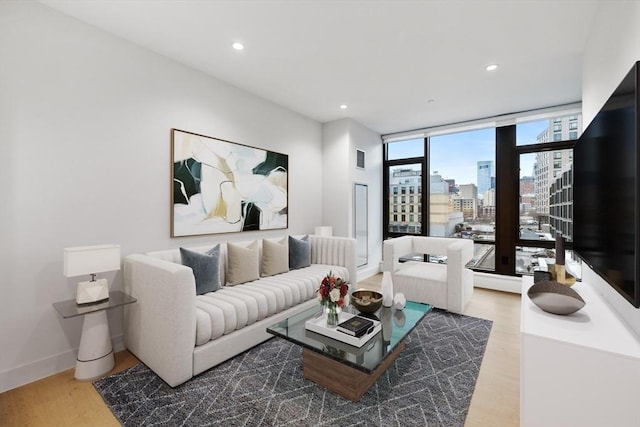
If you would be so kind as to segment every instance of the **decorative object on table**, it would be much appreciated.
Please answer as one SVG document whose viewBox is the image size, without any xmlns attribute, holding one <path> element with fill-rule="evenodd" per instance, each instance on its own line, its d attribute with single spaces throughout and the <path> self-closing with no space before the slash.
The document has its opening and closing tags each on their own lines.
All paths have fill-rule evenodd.
<svg viewBox="0 0 640 427">
<path fill-rule="evenodd" d="M 406 298 L 403 293 L 399 292 L 395 294 L 393 302 L 394 307 L 398 310 L 402 310 L 405 307 L 406 303 Z"/>
<path fill-rule="evenodd" d="M 581 309 L 586 303 L 576 291 L 564 285 L 554 281 L 543 281 L 536 283 L 530 287 L 527 293 L 532 302 L 544 311 L 555 314 L 564 315 L 571 314 Z"/>
<path fill-rule="evenodd" d="M 363 347 L 366 343 L 376 336 L 381 330 L 381 322 L 376 319 L 369 318 L 373 323 L 373 330 L 359 337 L 353 336 L 337 330 L 337 327 L 328 325 L 327 324 L 325 316 L 321 316 L 305 321 L 305 333 L 313 333 L 325 336 L 337 341 L 359 348 Z M 339 324 L 357 315 L 345 312 L 339 312 Z"/>
<path fill-rule="evenodd" d="M 406 316 L 403 310 L 396 310 L 394 313 L 394 324 L 398 327 L 402 327 L 405 325 L 406 321 Z"/>
<path fill-rule="evenodd" d="M 172 150 L 171 237 L 272 229 L 284 229 L 288 227 L 288 155 L 175 129 L 171 129 Z"/>
<path fill-rule="evenodd" d="M 338 324 L 336 330 L 358 338 L 362 337 L 364 335 L 373 331 L 374 325 L 373 321 L 360 316 L 354 316 Z"/>
<path fill-rule="evenodd" d="M 534 283 L 536 283 L 542 281 L 548 281 L 552 280 L 552 276 L 551 272 L 547 271 L 539 270 L 535 270 L 533 273 L 534 279 Z"/>
<path fill-rule="evenodd" d="M 109 288 L 107 278 L 95 279 L 97 273 L 120 270 L 120 246 L 111 244 L 104 245 L 64 248 L 64 276 L 71 277 L 85 275 L 91 275 L 91 280 L 78 283 L 77 287 L 76 300 L 76 304 L 84 304 L 95 303 L 108 300 L 109 296 Z"/>
<path fill-rule="evenodd" d="M 576 282 L 576 277 L 571 274 L 567 271 L 565 266 L 559 267 L 554 264 L 550 263 L 547 266 L 547 272 L 550 273 L 550 278 L 547 280 L 556 281 L 562 284 L 568 286 L 573 286 Z M 561 271 L 564 275 L 564 279 L 562 282 L 558 280 L 558 272 Z"/>
<path fill-rule="evenodd" d="M 392 281 L 391 272 L 388 271 L 384 271 L 383 274 L 381 286 L 381 291 L 383 296 L 383 300 L 382 305 L 386 307 L 391 307 L 393 303 L 393 285 Z"/>
<path fill-rule="evenodd" d="M 379 315 L 382 328 L 382 334 L 384 343 L 388 343 L 391 341 L 391 337 L 393 332 L 393 313 L 391 308 L 385 307 L 383 306 L 380 310 Z"/>
<path fill-rule="evenodd" d="M 349 304 L 349 300 L 348 285 L 342 278 L 334 276 L 331 271 L 323 279 L 317 292 L 321 305 L 324 307 L 327 314 L 327 325 L 334 326 L 338 324 L 338 316 L 339 310 Z"/>
<path fill-rule="evenodd" d="M 381 293 L 374 291 L 370 290 L 360 289 L 352 292 L 351 297 L 351 301 L 358 311 L 362 313 L 372 314 L 376 312 L 382 305 L 383 297 Z"/>
<path fill-rule="evenodd" d="M 555 263 L 554 267 L 555 273 L 555 280 L 560 283 L 565 284 L 565 249 L 564 238 L 560 232 L 556 232 L 555 245 Z"/>
</svg>

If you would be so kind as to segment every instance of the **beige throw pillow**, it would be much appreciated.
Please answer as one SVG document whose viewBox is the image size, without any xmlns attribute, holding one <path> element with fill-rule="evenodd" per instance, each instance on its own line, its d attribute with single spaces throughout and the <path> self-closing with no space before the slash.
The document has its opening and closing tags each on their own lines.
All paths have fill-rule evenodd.
<svg viewBox="0 0 640 427">
<path fill-rule="evenodd" d="M 243 283 L 259 279 L 259 254 L 258 241 L 254 241 L 246 247 L 231 243 L 227 243 L 227 284 L 231 285 Z"/>
<path fill-rule="evenodd" d="M 289 271 L 288 244 L 288 240 L 286 237 L 278 242 L 263 239 L 262 254 L 262 276 L 271 276 Z"/>
</svg>

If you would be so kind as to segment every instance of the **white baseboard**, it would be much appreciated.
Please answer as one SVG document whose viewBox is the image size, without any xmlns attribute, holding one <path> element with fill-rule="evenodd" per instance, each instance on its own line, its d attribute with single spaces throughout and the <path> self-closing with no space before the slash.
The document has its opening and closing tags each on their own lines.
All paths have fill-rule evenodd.
<svg viewBox="0 0 640 427">
<path fill-rule="evenodd" d="M 19 366 L 11 369 L 0 372 L 0 393 L 10 390 L 55 374 L 75 367 L 78 350 L 77 348 L 65 352 Z M 124 348 L 123 335 L 112 337 L 112 344 L 114 352 L 122 351 Z"/>
<path fill-rule="evenodd" d="M 371 267 L 370 266 L 366 266 L 361 269 L 358 270 L 358 281 L 360 281 L 366 279 L 375 275 L 379 273 L 381 270 L 379 266 L 375 266 Z"/>
<path fill-rule="evenodd" d="M 514 276 L 510 276 L 481 272 L 474 272 L 474 286 L 476 287 L 521 294 L 522 282 L 521 277 Z"/>
</svg>

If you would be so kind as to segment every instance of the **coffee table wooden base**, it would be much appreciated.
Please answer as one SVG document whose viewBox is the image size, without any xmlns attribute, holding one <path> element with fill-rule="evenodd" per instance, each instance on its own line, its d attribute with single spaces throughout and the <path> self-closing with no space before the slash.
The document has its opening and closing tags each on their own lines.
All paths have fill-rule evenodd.
<svg viewBox="0 0 640 427">
<path fill-rule="evenodd" d="M 305 348 L 303 350 L 303 369 L 305 378 L 310 380 L 352 401 L 357 402 L 373 384 L 377 379 L 391 364 L 405 348 L 405 342 L 403 339 L 393 351 L 386 358 L 376 370 L 369 374 Z"/>
</svg>

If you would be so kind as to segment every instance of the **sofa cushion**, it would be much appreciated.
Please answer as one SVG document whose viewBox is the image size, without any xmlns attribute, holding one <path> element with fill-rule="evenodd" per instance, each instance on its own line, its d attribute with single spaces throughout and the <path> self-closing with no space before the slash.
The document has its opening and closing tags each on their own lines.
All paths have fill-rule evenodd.
<svg viewBox="0 0 640 427">
<path fill-rule="evenodd" d="M 218 244 L 205 253 L 196 252 L 185 248 L 180 248 L 181 263 L 191 268 L 195 279 L 196 287 L 196 294 L 199 295 L 206 293 L 215 291 L 221 288 L 219 276 L 220 252 L 220 245 Z"/>
<path fill-rule="evenodd" d="M 231 243 L 227 243 L 227 273 L 226 271 L 227 284 L 232 285 L 243 283 L 259 279 L 259 254 L 258 241 L 254 241 L 246 246 L 242 246 Z"/>
<path fill-rule="evenodd" d="M 238 306 L 219 298 L 215 298 L 215 293 L 211 293 L 197 296 L 197 301 L 216 307 L 222 312 L 224 322 L 221 323 L 224 327 L 223 333 L 228 334 L 246 325 L 248 316 L 246 312 L 246 307 L 242 310 L 238 310 Z"/>
<path fill-rule="evenodd" d="M 289 270 L 288 248 L 288 241 L 286 238 L 276 242 L 265 239 L 263 239 L 262 253 L 262 276 L 270 276 L 286 272 Z"/>
<path fill-rule="evenodd" d="M 288 240 L 289 246 L 289 269 L 293 270 L 310 266 L 311 262 L 311 247 L 308 236 L 306 235 L 300 239 L 289 236 Z"/>
<path fill-rule="evenodd" d="M 447 266 L 442 264 L 418 262 L 408 262 L 402 264 L 402 268 L 393 274 L 393 287 L 394 292 L 400 292 L 409 300 L 428 303 L 438 308 L 447 309 L 448 305 L 447 300 Z"/>
<path fill-rule="evenodd" d="M 338 266 L 313 264 L 307 267 L 281 274 L 262 278 L 258 280 L 229 287 L 224 287 L 219 291 L 202 295 L 196 297 L 196 345 L 200 346 L 208 342 L 264 319 L 293 306 L 315 298 L 315 293 L 323 279 L 330 270 L 336 275 L 344 278 L 348 278 L 348 269 Z"/>
<path fill-rule="evenodd" d="M 196 332 L 196 345 L 201 345 L 206 343 L 211 340 L 217 339 L 225 333 L 226 323 L 225 312 L 218 306 L 208 303 L 206 299 L 196 299 L 196 313 L 197 317 Z"/>
</svg>

